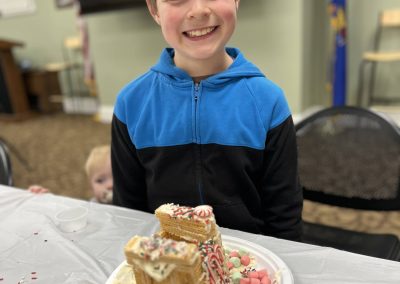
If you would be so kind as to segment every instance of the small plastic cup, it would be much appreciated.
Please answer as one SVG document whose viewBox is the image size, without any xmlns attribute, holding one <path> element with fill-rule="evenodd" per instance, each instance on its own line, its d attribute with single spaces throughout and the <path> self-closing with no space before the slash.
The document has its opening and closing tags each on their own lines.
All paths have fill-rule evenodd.
<svg viewBox="0 0 400 284">
<path fill-rule="evenodd" d="M 56 214 L 55 218 L 58 222 L 58 225 L 61 230 L 68 233 L 71 232 L 77 231 L 83 228 L 87 225 L 87 221 L 88 209 L 85 207 L 80 206 L 76 207 L 70 208 L 63 210 L 57 214 Z"/>
</svg>

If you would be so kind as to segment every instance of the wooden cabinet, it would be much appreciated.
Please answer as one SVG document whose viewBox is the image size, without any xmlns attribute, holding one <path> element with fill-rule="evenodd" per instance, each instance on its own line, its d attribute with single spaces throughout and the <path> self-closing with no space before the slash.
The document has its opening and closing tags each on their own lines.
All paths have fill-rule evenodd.
<svg viewBox="0 0 400 284">
<path fill-rule="evenodd" d="M 22 43 L 4 40 L 0 40 L 0 118 L 15 119 L 23 119 L 31 115 L 30 108 L 23 81 L 19 67 L 16 63 L 11 48 L 23 46 Z"/>
<path fill-rule="evenodd" d="M 32 71 L 25 72 L 23 76 L 27 93 L 31 103 L 31 108 L 40 112 L 45 113 L 56 111 L 62 109 L 62 99 L 61 92 L 58 75 L 58 71 L 32 70 Z"/>
</svg>

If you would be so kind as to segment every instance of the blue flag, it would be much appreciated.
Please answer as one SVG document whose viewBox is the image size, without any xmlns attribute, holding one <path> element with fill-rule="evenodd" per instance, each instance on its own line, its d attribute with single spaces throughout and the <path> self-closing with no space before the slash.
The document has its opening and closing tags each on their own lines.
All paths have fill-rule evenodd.
<svg viewBox="0 0 400 284">
<path fill-rule="evenodd" d="M 333 53 L 333 61 L 332 59 L 333 70 L 331 86 L 332 86 L 333 106 L 341 106 L 346 104 L 346 35 L 347 37 L 346 28 L 346 0 L 331 0 L 330 6 L 331 20 L 331 25 L 334 31 L 335 35 L 335 49 Z"/>
</svg>

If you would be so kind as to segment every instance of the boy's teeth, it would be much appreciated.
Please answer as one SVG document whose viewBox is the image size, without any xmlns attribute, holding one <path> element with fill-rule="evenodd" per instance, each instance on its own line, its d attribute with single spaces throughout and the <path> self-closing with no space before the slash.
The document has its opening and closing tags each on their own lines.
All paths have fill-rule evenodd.
<svg viewBox="0 0 400 284">
<path fill-rule="evenodd" d="M 210 28 L 201 29 L 197 30 L 189 31 L 187 33 L 189 37 L 197 37 L 205 35 L 211 32 L 216 28 L 214 27 L 208 27 Z"/>
</svg>

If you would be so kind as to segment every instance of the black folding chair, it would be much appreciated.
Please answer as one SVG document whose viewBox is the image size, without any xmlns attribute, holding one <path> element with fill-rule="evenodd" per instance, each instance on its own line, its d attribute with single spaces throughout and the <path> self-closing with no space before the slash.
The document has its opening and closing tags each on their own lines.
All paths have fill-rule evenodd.
<svg viewBox="0 0 400 284">
<path fill-rule="evenodd" d="M 8 148 L 3 140 L 0 139 L 0 184 L 12 186 L 13 185 L 12 174 L 11 162 Z"/>
<path fill-rule="evenodd" d="M 382 211 L 395 210 L 400 210 L 400 131 L 397 125 L 388 118 L 370 110 L 354 107 L 334 107 L 321 110 L 313 114 L 296 124 L 296 130 L 299 155 L 299 169 L 300 181 L 303 187 L 304 199 L 320 203 L 347 208 Z M 307 243 L 331 247 L 361 254 L 393 260 L 400 260 L 400 242 L 397 236 L 392 234 L 378 234 L 353 231 L 320 224 L 304 222 L 303 240 Z"/>
</svg>

